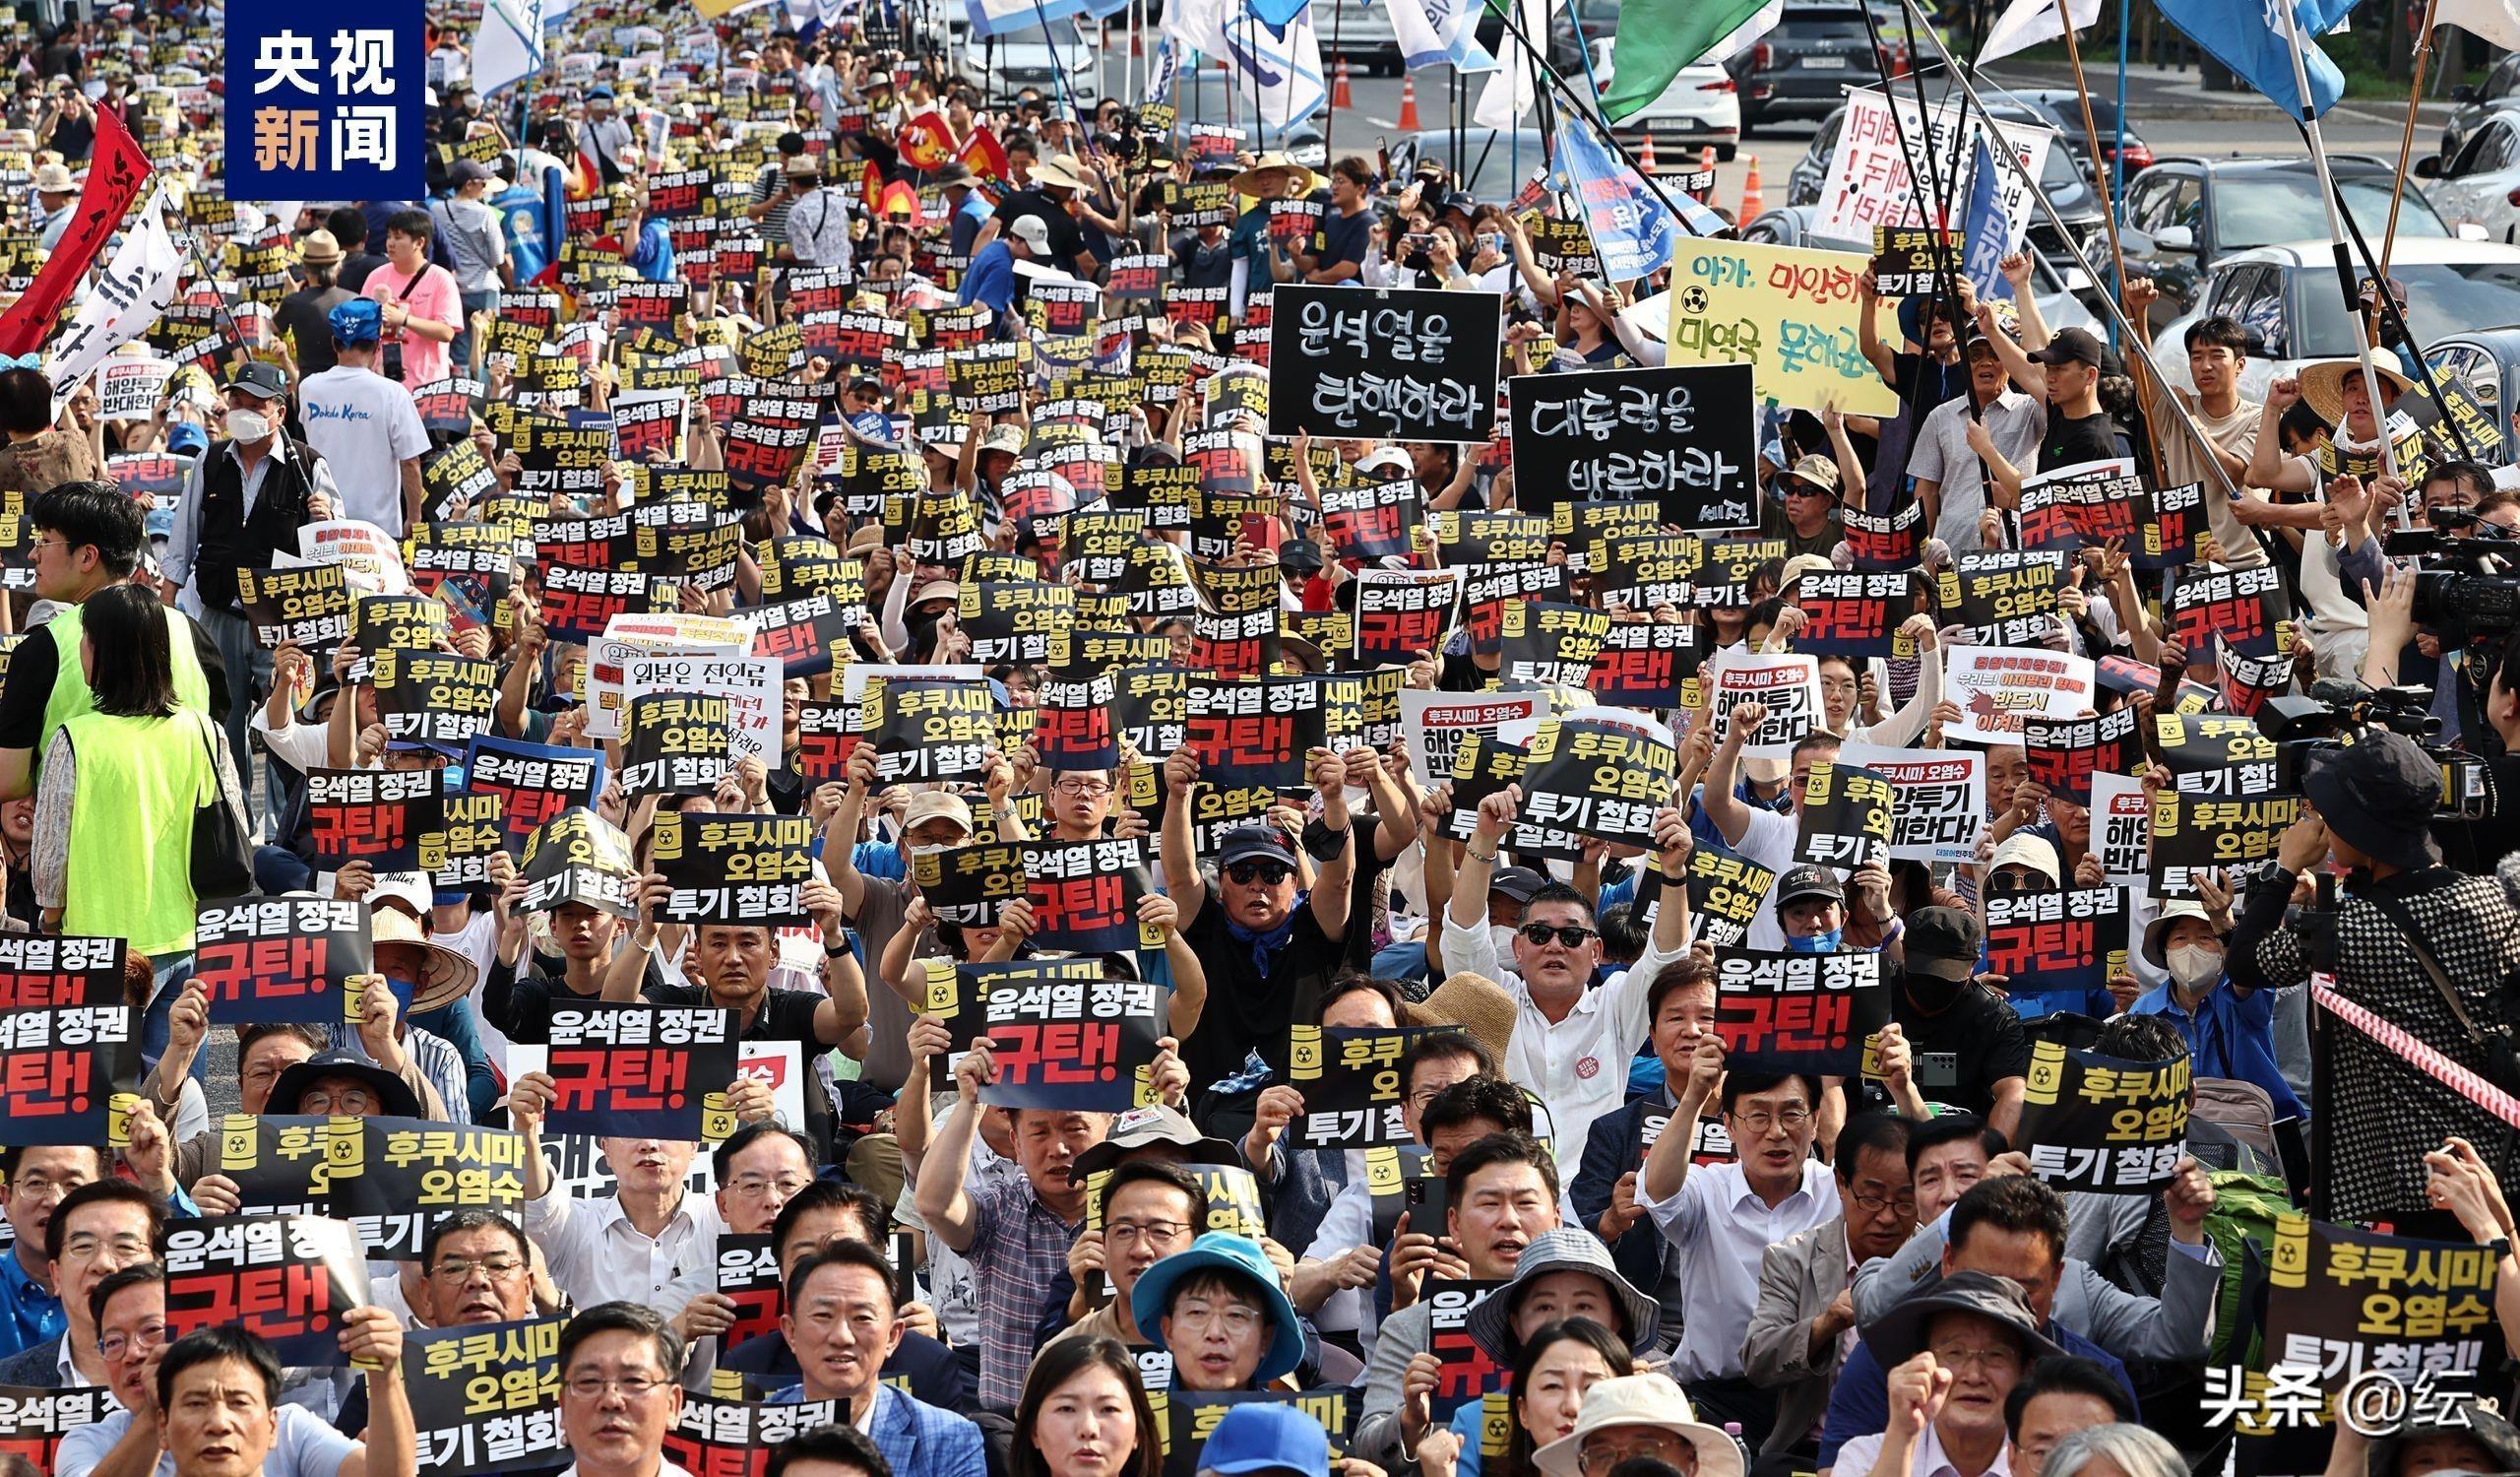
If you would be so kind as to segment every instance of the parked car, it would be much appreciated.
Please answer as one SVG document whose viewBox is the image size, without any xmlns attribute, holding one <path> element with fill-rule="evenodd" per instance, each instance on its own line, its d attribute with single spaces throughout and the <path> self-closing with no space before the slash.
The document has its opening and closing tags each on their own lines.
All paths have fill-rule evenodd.
<svg viewBox="0 0 2520 1477">
<path fill-rule="evenodd" d="M 1908 57 L 1895 30 L 1882 32 L 1882 51 L 1877 56 L 1861 0 L 1786 0 L 1778 24 L 1757 41 L 1723 64 L 1739 89 L 1742 139 L 1748 140 L 1758 127 L 1783 119 L 1823 119 L 1840 106 L 1847 86 L 1875 80 L 1885 72 L 1894 78 L 1906 72 Z"/>
<path fill-rule="evenodd" d="M 1719 161 L 1732 161 L 1736 156 L 1743 121 L 1736 83 L 1721 66 L 1701 64 L 1683 68 L 1660 96 L 1612 127 L 1617 139 L 1633 152 L 1651 138 L 1661 166 L 1674 166 L 1693 161 L 1704 147 L 1713 146 Z M 1613 39 L 1594 41 L 1594 75 L 1604 92 L 1611 86 Z"/>
<path fill-rule="evenodd" d="M 2095 176 L 2120 162 L 2119 115 L 2114 97 L 2094 94 L 2089 96 L 2092 126 L 2098 133 L 2099 152 L 2095 158 L 2086 137 L 2082 92 L 2058 89 L 2009 90 L 2005 95 L 2038 110 L 2051 127 L 2055 127 L 2087 171 Z M 2123 134 L 2122 157 L 2124 176 L 2130 178 L 2156 161 L 2154 152 L 2130 129 Z"/>
<path fill-rule="evenodd" d="M 2342 301 L 2331 242 L 2318 238 L 2258 247 L 2226 256 L 2211 268 L 2197 307 L 2156 330 L 2155 340 L 2167 350 L 2181 346 L 2187 326 L 2201 316 L 2226 314 L 2238 320 L 2251 336 L 2251 350 L 2241 373 L 2242 393 L 2260 399 L 2268 383 L 2310 360 L 2352 356 L 2360 344 L 2361 326 Z M 2520 324 L 2520 246 L 2402 233 L 2393 254 L 2389 275 L 2407 287 L 2406 320 L 2417 340 L 2429 346 L 2447 342 L 2478 324 Z M 2192 389 L 2183 352 L 2156 355 L 2168 380 Z"/>
<path fill-rule="evenodd" d="M 2475 225 L 2489 238 L 2510 242 L 2520 239 L 2520 96 L 2489 112 L 2468 134 L 2456 155 L 2429 157 L 2415 162 L 2414 177 L 2428 181 L 2422 191 L 2433 208 L 2454 229 Z"/>
<path fill-rule="evenodd" d="M 2481 86 L 2462 84 L 2452 90 L 2453 108 L 2444 128 L 2439 154 L 2445 161 L 2456 156 L 2472 131 L 2490 113 L 2520 98 L 2520 52 L 2501 57 Z"/>
<path fill-rule="evenodd" d="M 1550 66 L 1572 82 L 1582 75 L 1585 52 L 1614 35 L 1623 0 L 1567 0 L 1552 10 L 1548 47 Z M 1496 29 L 1501 32 L 1501 20 L 1495 20 Z M 1580 48 L 1577 39 L 1579 32 L 1583 42 Z M 1600 79 L 1606 87 L 1606 76 Z"/>
<path fill-rule="evenodd" d="M 2437 372 L 2444 370 L 2461 381 L 2505 430 L 2506 441 L 2520 431 L 2520 326 L 2458 332 L 2427 344 L 2426 364 Z"/>
<path fill-rule="evenodd" d="M 1057 96 L 1063 84 L 1067 96 L 1083 102 L 1101 96 L 1100 52 L 1091 41 L 1065 27 L 1053 32 L 1023 32 L 1012 35 L 967 38 L 956 54 L 957 75 L 994 100 L 1009 99 L 1028 86 L 1045 95 Z M 1054 42 L 1040 37 L 1051 34 L 1057 36 Z"/>
<path fill-rule="evenodd" d="M 1325 66 L 1343 57 L 1369 75 L 1399 76 L 1404 71 L 1402 54 L 1388 11 L 1379 0 L 1326 0 L 1313 11 L 1312 19 Z"/>
<path fill-rule="evenodd" d="M 2033 249 L 2034 288 L 2044 321 L 2052 329 L 2081 326 L 2103 332 L 2101 314 L 2088 300 L 2100 288 L 2067 258 L 2042 247 L 2042 234 L 2035 232 L 2027 238 Z M 1741 239 L 1774 244 L 1869 254 L 1871 244 L 1824 235 L 1812 230 L 1816 208 L 1807 205 L 1784 207 L 1765 213 L 1740 229 Z M 2052 242 L 2053 231 L 2047 231 L 2047 239 Z"/>
</svg>

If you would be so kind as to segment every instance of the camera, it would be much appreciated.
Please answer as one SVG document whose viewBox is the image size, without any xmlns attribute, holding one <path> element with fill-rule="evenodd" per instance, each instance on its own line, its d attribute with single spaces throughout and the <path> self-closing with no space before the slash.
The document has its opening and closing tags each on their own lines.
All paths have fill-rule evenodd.
<svg viewBox="0 0 2520 1477">
<path fill-rule="evenodd" d="M 2513 566 L 2514 544 L 2502 528 L 2481 522 L 2473 509 L 2435 509 L 2430 516 L 2431 528 L 2390 533 L 2383 549 L 2391 557 L 2420 557 L 2424 566 L 2417 571 L 2412 618 L 2434 633 L 2445 647 L 2503 641 L 2520 625 L 2520 574 Z M 2468 537 L 2450 537 L 2447 530 L 2469 529 Z"/>
<path fill-rule="evenodd" d="M 2441 789 L 2434 815 L 2441 819 L 2476 820 L 2485 818 L 2491 807 L 2491 791 L 2483 760 L 2439 744 L 2441 720 L 2431 712 L 2433 688 L 2408 683 L 2375 689 L 2349 679 L 2314 680 L 2306 697 L 2289 694 L 2269 698 L 2258 712 L 2259 731 L 2276 743 L 2279 789 L 2299 794 L 2305 769 L 2319 754 L 2343 748 L 2362 730 L 2378 729 L 2399 734 L 2422 746 L 2441 769 Z"/>
</svg>

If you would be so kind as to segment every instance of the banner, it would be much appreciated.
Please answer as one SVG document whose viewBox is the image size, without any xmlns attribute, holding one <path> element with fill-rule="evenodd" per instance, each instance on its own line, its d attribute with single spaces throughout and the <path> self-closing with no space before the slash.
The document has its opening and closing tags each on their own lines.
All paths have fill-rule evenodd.
<svg viewBox="0 0 2520 1477">
<path fill-rule="evenodd" d="M 1880 954 L 1870 951 L 1843 951 L 1818 955 L 1734 948 L 1718 950 L 1716 1032 L 1725 1045 L 1727 1069 L 1758 1073 L 1802 1073 L 1853 1076 L 1860 1071 L 1868 1041 L 1890 1018 L 1890 998 L 1880 973 Z"/>
<path fill-rule="evenodd" d="M 1593 707 L 1564 718 L 1543 717 L 1529 750 L 1522 807 L 1511 844 L 1514 850 L 1563 860 L 1580 859 L 1586 838 L 1652 849 L 1655 812 L 1670 803 L 1677 746 L 1667 728 L 1626 710 Z"/>
<path fill-rule="evenodd" d="M 1860 766 L 1887 781 L 1894 793 L 1888 860 L 1935 863 L 1972 862 L 1978 837 L 1985 822 L 1985 753 L 1962 749 L 1894 749 L 1851 742 L 1841 747 L 1838 763 Z"/>
<path fill-rule="evenodd" d="M 803 887 L 816 876 L 814 824 L 810 816 L 705 813 L 661 810 L 654 820 L 651 867 L 665 877 L 671 890 L 657 912 L 662 921 L 680 924 L 760 926 L 775 929 L 807 924 L 812 920 L 802 900 Z"/>
<path fill-rule="evenodd" d="M 1945 740 L 1991 744 L 2022 742 L 2026 718 L 2069 719 L 2094 706 L 2095 667 L 2090 659 L 2053 651 L 1969 645 L 1946 648 L 1945 696 L 1961 708 L 1962 722 L 1944 728 Z"/>
<path fill-rule="evenodd" d="M 50 334 L 61 310 L 152 176 L 153 168 L 115 108 L 92 108 L 94 135 L 84 183 L 65 232 L 46 254 L 29 286 L 0 316 L 0 354 L 24 355 L 36 350 Z M 374 197 L 392 199 L 419 199 L 417 189 Z M 308 198 L 316 191 L 291 191 L 273 198 Z M 238 54 L 237 38 L 231 38 L 228 54 L 232 61 Z"/>
<path fill-rule="evenodd" d="M 50 346 L 45 371 L 54 388 L 56 418 L 80 381 L 101 365 L 96 381 L 99 419 L 146 420 L 154 415 L 172 364 L 154 358 L 109 358 L 117 349 L 138 339 L 156 325 L 172 300 L 182 269 L 182 257 L 164 222 L 165 197 L 156 193 L 143 208 L 133 229 L 126 232 L 111 261 L 90 287 L 69 328 Z M 75 217 L 63 244 L 80 231 L 81 222 Z"/>
<path fill-rule="evenodd" d="M 1615 283 L 1637 283 L 1670 265 L 1679 242 L 1689 236 L 1709 236 L 1727 226 L 1723 219 L 1683 193 L 1654 190 L 1612 154 L 1586 120 L 1570 112 L 1557 137 L 1556 165 L 1600 256 L 1600 269 L 1583 275 Z"/>
<path fill-rule="evenodd" d="M 1164 989 L 1154 984 L 1133 980 L 1101 979 L 991 989 L 985 999 L 984 1033 L 992 1048 L 997 1079 L 979 1090 L 984 1105 L 1061 1111 L 1119 1112 L 1154 1100 L 1150 1074 L 1159 1038 L 1168 1034 Z"/>
<path fill-rule="evenodd" d="M 1139 900 L 1156 890 L 1144 837 L 1123 839 L 1104 838 L 1074 843 L 1037 842 L 1022 845 L 1021 860 L 1034 926 L 1029 940 L 1035 947 L 1078 953 L 1105 953 L 1165 947 L 1162 931 L 1137 922 Z"/>
<path fill-rule="evenodd" d="M 2187 1055 L 2166 1062 L 2135 1062 L 2068 1049 L 2052 1039 L 2033 1042 L 2018 1140 L 2029 1155 L 2033 1176 L 2063 1192 L 2158 1195 L 2166 1188 L 2185 1150 L 2193 1068 Z"/>
<path fill-rule="evenodd" d="M 165 1270 L 165 1338 L 169 1343 L 207 1327 L 234 1326 L 262 1337 L 285 1368 L 340 1369 L 348 1366 L 339 1341 L 343 1314 L 370 1303 L 368 1269 L 354 1230 L 345 1221 L 308 1216 L 171 1219 L 158 1232 L 158 1259 Z"/>
<path fill-rule="evenodd" d="M 1795 860 L 1849 871 L 1869 864 L 1888 864 L 1897 793 L 1886 776 L 1840 761 L 1814 764 L 1808 774 L 1799 810 Z"/>
<path fill-rule="evenodd" d="M 195 977 L 206 983 L 209 1019 L 214 1024 L 288 1022 L 328 1025 L 345 1020 L 347 981 L 373 972 L 368 906 L 361 902 L 313 897 L 203 900 L 197 916 Z"/>
<path fill-rule="evenodd" d="M 467 790 L 500 799 L 503 841 L 511 855 L 523 856 L 527 838 L 550 819 L 573 807 L 593 807 L 603 786 L 604 761 L 600 750 L 536 745 L 484 734 L 472 738 L 464 760 Z"/>
<path fill-rule="evenodd" d="M 715 1141 L 732 1129 L 731 1116 L 724 1112 L 724 1093 L 737 1070 L 735 1012 L 726 1009 L 633 1002 L 572 1001 L 551 1009 L 547 1071 L 555 1083 L 555 1096 L 544 1124 L 546 1133 L 659 1137 L 679 1142 Z"/>
<path fill-rule="evenodd" d="M 1517 375 L 1508 381 L 1514 482 L 1527 511 L 1544 512 L 1562 501 L 1650 501 L 1659 507 L 1659 523 L 1700 530 L 1754 529 L 1759 521 L 1752 371 L 1747 364 L 1719 364 L 1568 374 Z"/>
<path fill-rule="evenodd" d="M 1290 283 L 1279 287 L 1272 318 L 1270 434 L 1471 443 L 1486 440 L 1493 428 L 1500 364 L 1502 298 L 1492 293 L 1392 289 L 1365 294 L 1342 288 Z"/>
<path fill-rule="evenodd" d="M 2126 890 L 2110 884 L 2099 888 L 1985 895 L 1984 900 L 1986 972 L 2005 977 L 2012 995 L 2105 991 L 2113 975 L 2129 972 L 2130 909 Z"/>
<path fill-rule="evenodd" d="M 566 1320 L 557 1316 L 508 1323 L 411 1330 L 406 1333 L 402 1373 L 418 1439 L 430 1471 L 443 1477 L 498 1477 L 511 1472 L 544 1472 L 566 1462 L 569 1453 L 560 1425 L 559 1336 Z M 518 0 L 489 0 L 491 15 Z"/>
<path fill-rule="evenodd" d="M 1899 414 L 1901 402 L 1858 349 L 1857 278 L 1869 264 L 1861 255 L 1746 242 L 1692 240 L 1681 243 L 1674 255 L 1667 354 L 1670 364 L 1752 362 L 1760 397 L 1796 409 L 1887 417 Z"/>
</svg>

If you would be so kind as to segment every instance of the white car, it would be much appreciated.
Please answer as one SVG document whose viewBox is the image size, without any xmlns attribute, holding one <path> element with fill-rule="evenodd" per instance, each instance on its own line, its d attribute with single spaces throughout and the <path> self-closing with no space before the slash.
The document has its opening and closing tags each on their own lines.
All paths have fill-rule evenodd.
<svg viewBox="0 0 2520 1477">
<path fill-rule="evenodd" d="M 2318 239 L 2249 249 L 2224 257 L 2213 265 L 2195 310 L 2155 331 L 2155 357 L 2166 379 L 2182 389 L 2193 389 L 2183 343 L 2186 329 L 2204 315 L 2228 315 L 2239 321 L 2252 340 L 2240 376 L 2243 397 L 2261 401 L 2272 379 L 2294 374 L 2308 360 L 2350 357 L 2359 350 L 2360 324 L 2343 306 L 2330 241 Z M 2401 235 L 2388 274 L 2407 289 L 2406 319 L 2417 339 L 2426 344 L 2484 325 L 2520 323 L 2520 245 Z"/>
<path fill-rule="evenodd" d="M 1719 162 L 1733 161 L 1742 131 L 1738 86 L 1721 65 L 1701 64 L 1682 69 L 1662 96 L 1613 127 L 1614 134 L 1630 151 L 1639 151 L 1649 136 L 1657 153 L 1656 167 L 1666 169 L 1694 165 L 1703 147 L 1713 145 Z M 1603 91 L 1607 92 L 1612 82 L 1614 37 L 1593 40 L 1594 76 Z"/>
<path fill-rule="evenodd" d="M 1075 107 L 1088 108 L 1103 92 L 1099 74 L 1101 55 L 1091 40 L 1078 34 L 1068 26 L 1046 32 L 1037 30 L 990 37 L 962 34 L 955 67 L 960 78 L 995 98 L 1009 97 L 1028 86 L 1052 98 L 1059 96 L 1063 88 L 1058 73 L 1064 72 L 1064 93 Z M 1042 36 L 1055 35 L 1055 44 Z"/>
<path fill-rule="evenodd" d="M 2475 226 L 2489 239 L 2520 243 L 2520 112 L 2505 108 L 2488 114 L 2468 135 L 2455 155 L 2445 160 L 2437 156 L 2417 161 L 2415 176 L 2429 181 L 2422 187 L 2437 213 L 2454 227 Z"/>
</svg>

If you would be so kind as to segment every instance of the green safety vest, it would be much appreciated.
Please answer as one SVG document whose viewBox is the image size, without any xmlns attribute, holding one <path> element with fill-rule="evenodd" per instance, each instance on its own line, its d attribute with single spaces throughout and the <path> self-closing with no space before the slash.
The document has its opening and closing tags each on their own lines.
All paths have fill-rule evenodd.
<svg viewBox="0 0 2520 1477">
<path fill-rule="evenodd" d="M 39 776 L 41 759 L 56 732 L 74 718 L 94 711 L 93 696 L 80 656 L 83 631 L 84 607 L 73 605 L 62 607 L 42 628 L 50 633 L 57 653 L 56 675 L 44 709 L 42 729 L 30 763 L 30 780 Z M 167 623 L 172 675 L 178 710 L 209 716 L 208 679 L 200 664 L 188 618 L 169 607 L 163 613 Z"/>
<path fill-rule="evenodd" d="M 132 950 L 159 958 L 193 948 L 197 901 L 189 874 L 194 813 L 206 798 L 218 795 L 211 723 L 206 713 L 181 711 L 169 719 L 139 718 L 85 712 L 63 725 L 75 755 L 76 775 L 62 924 L 65 933 L 124 936 Z"/>
</svg>

